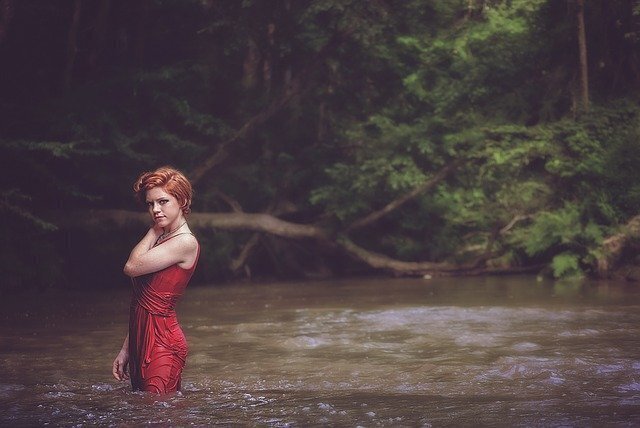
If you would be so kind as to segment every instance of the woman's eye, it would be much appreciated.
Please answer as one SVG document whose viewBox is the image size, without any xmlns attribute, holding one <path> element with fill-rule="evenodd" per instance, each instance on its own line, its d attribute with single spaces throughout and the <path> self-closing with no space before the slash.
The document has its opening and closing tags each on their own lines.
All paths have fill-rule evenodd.
<svg viewBox="0 0 640 428">
<path fill-rule="evenodd" d="M 162 200 L 158 202 L 162 205 L 163 205 L 167 203 L 169 201 L 167 200 Z"/>
</svg>

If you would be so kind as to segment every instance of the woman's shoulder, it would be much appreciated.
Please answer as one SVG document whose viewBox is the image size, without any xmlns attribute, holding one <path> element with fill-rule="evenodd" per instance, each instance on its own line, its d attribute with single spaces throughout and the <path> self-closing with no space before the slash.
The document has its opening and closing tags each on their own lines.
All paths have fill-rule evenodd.
<svg viewBox="0 0 640 428">
<path fill-rule="evenodd" d="M 184 262 L 187 266 L 182 266 L 182 264 L 177 264 L 182 268 L 188 270 L 194 268 L 200 253 L 200 249 L 199 244 L 196 238 L 193 234 L 189 232 L 185 232 L 176 238 L 180 239 L 180 250 L 185 258 Z"/>
<path fill-rule="evenodd" d="M 195 248 L 199 245 L 198 241 L 194 234 L 191 232 L 182 232 L 184 233 L 177 234 L 176 237 L 182 245 L 184 245 Z"/>
<path fill-rule="evenodd" d="M 183 232 L 173 236 L 166 241 L 167 243 L 171 242 L 171 246 L 175 249 L 179 249 L 187 251 L 196 250 L 199 246 L 197 239 L 191 232 Z"/>
</svg>

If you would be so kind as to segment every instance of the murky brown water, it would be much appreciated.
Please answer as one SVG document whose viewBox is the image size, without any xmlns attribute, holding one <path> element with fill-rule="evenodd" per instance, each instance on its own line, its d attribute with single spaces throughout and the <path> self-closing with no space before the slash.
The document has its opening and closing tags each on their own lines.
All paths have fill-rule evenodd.
<svg viewBox="0 0 640 428">
<path fill-rule="evenodd" d="M 136 426 L 145 423 L 173 426 L 195 425 L 286 426 L 332 425 L 340 426 L 640 426 L 640 290 L 617 283 L 538 283 L 532 278 L 467 278 L 463 279 L 378 279 L 204 287 L 191 287 L 177 311 L 191 347 L 181 394 L 165 398 L 130 391 L 129 385 L 112 380 L 109 367 L 126 334 L 128 289 L 124 282 L 119 290 L 48 294 L 27 299 L 5 298 L 0 304 L 0 426 L 62 425 Z"/>
</svg>

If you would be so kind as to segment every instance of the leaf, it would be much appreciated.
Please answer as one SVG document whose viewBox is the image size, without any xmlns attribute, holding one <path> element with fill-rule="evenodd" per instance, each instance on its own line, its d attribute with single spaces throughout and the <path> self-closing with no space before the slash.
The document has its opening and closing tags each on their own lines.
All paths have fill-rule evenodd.
<svg viewBox="0 0 640 428">
<path fill-rule="evenodd" d="M 581 273 L 581 270 L 579 266 L 580 259 L 578 255 L 569 252 L 565 252 L 557 255 L 553 258 L 551 265 L 552 265 L 553 273 L 554 277 L 558 278 L 577 275 Z"/>
</svg>

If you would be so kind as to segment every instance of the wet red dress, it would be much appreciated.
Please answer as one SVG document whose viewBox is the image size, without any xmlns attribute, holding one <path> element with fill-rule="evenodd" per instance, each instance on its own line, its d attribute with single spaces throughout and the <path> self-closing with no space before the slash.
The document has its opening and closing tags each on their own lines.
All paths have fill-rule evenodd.
<svg viewBox="0 0 640 428">
<path fill-rule="evenodd" d="M 164 394 L 180 390 L 182 371 L 185 365 L 188 350 L 185 337 L 177 319 L 175 308 L 176 303 L 184 291 L 195 269 L 200 250 L 198 245 L 198 254 L 192 268 L 184 269 L 176 264 L 154 273 L 132 278 L 133 290 L 130 311 L 129 332 L 130 376 L 133 390 L 147 391 Z"/>
</svg>

